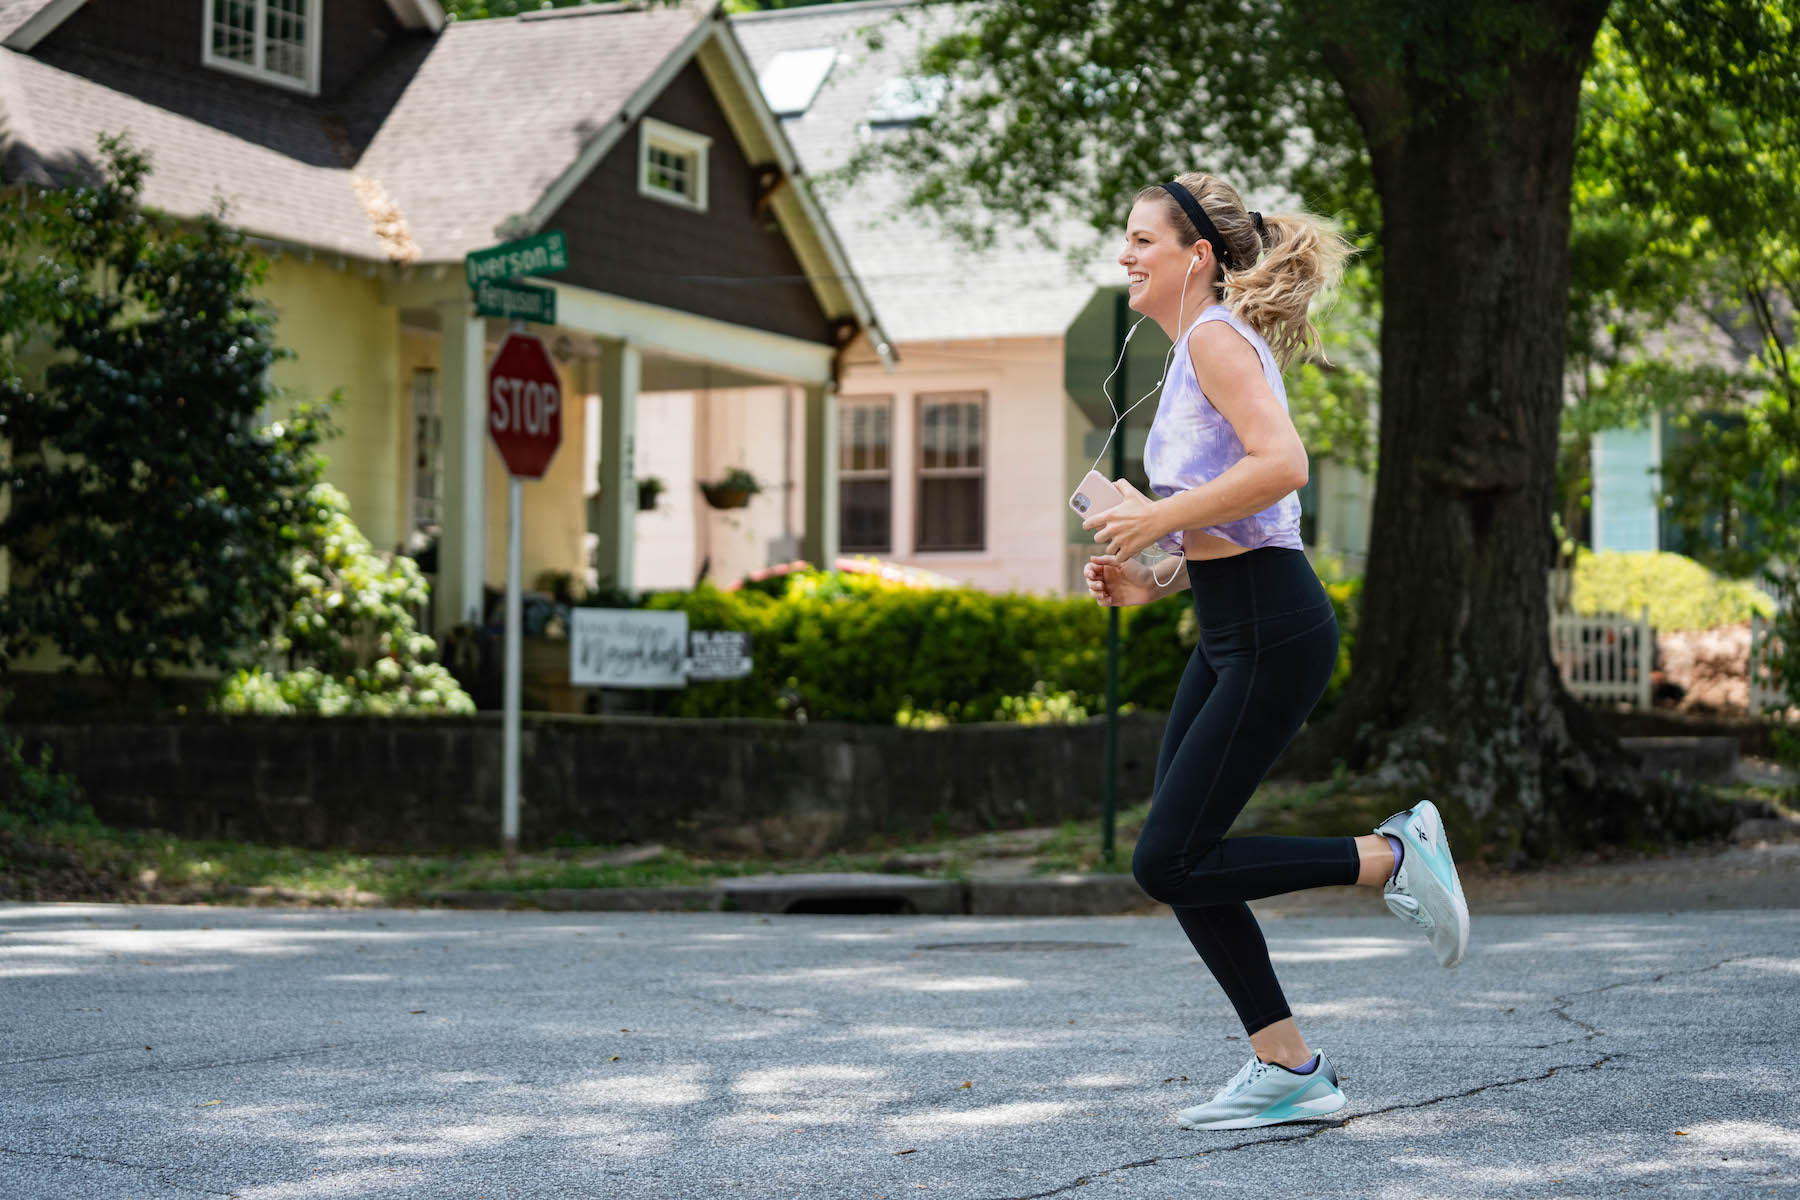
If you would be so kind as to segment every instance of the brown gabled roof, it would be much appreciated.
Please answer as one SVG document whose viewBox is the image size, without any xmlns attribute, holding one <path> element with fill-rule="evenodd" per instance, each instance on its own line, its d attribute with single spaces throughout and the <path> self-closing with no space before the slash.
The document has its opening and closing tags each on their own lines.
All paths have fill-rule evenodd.
<svg viewBox="0 0 1800 1200">
<path fill-rule="evenodd" d="M 80 49 L 0 50 L 0 179 L 47 184 L 95 169 L 97 134 L 123 132 L 153 159 L 145 202 L 178 215 L 197 215 L 224 199 L 231 220 L 253 234 L 362 257 L 450 261 L 494 240 L 497 225 L 529 210 L 611 123 L 636 118 L 621 109 L 715 13 L 715 0 L 674 5 L 596 6 L 453 24 L 437 35 L 401 45 L 343 96 L 328 102 L 291 94 L 216 72 Z M 1 40 L 55 0 L 0 0 Z"/>
<path fill-rule="evenodd" d="M 496 227 L 511 217 L 527 214 L 591 143 L 612 125 L 629 124 L 639 114 L 625 111 L 628 102 L 713 18 L 713 3 L 631 9 L 613 5 L 554 10 L 522 17 L 454 23 L 443 32 L 383 117 L 355 166 L 358 174 L 380 182 L 405 214 L 425 260 L 455 259 L 496 239 Z M 377 75 L 358 91 L 375 95 L 394 81 Z"/>
<path fill-rule="evenodd" d="M 224 73 L 49 42 L 30 53 L 0 47 L 0 181 L 48 184 L 95 170 L 97 134 L 123 132 L 153 159 L 144 202 L 179 216 L 197 215 L 225 201 L 228 219 L 253 235 L 376 261 L 452 262 L 505 236 L 500 228 L 522 217 L 527 228 L 540 222 L 646 109 L 677 72 L 699 57 L 731 91 L 734 126 L 754 159 L 798 169 L 783 135 L 755 94 L 755 81 L 716 0 L 682 0 L 678 3 L 598 5 L 462 23 L 403 41 L 342 95 L 325 100 L 292 94 Z M 887 343 L 831 229 L 805 189 L 783 189 L 772 201 L 827 313 L 864 321 L 885 356 Z M 0 0 L 0 18 L 30 20 L 30 10 L 65 5 L 69 0 Z M 404 0 L 427 15 L 437 10 L 432 0 Z"/>
<path fill-rule="evenodd" d="M 60 54 L 54 63 L 11 51 L 0 51 L 0 100 L 6 181 L 53 185 L 74 177 L 93 177 L 98 163 L 97 134 L 122 133 L 153 160 L 144 198 L 147 204 L 181 216 L 199 215 L 224 200 L 230 220 L 252 234 L 370 259 L 386 257 L 350 185 L 350 173 L 317 109 L 298 98 L 221 75 L 218 94 L 207 81 L 130 61 Z M 199 115 L 217 107 L 219 120 Z"/>
</svg>

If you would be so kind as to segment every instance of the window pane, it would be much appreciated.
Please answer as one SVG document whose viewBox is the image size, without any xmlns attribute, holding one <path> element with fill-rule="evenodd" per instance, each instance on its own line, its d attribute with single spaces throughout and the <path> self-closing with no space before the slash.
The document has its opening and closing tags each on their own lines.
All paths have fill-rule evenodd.
<svg viewBox="0 0 1800 1200">
<path fill-rule="evenodd" d="M 694 156 L 673 151 L 661 146 L 652 145 L 647 152 L 649 182 L 652 187 L 692 198 L 691 180 L 694 166 Z"/>
<path fill-rule="evenodd" d="M 921 467 L 928 469 L 943 466 L 940 448 L 940 434 L 943 409 L 937 405 L 927 405 L 922 408 Z"/>
<path fill-rule="evenodd" d="M 840 421 L 839 430 L 839 470 L 852 469 L 854 438 L 854 419 L 852 411 L 846 411 Z"/>
<path fill-rule="evenodd" d="M 979 550 L 984 548 L 984 525 L 982 507 L 982 481 L 979 477 L 949 478 L 927 478 L 920 479 L 920 512 L 918 550 Z"/>
<path fill-rule="evenodd" d="M 979 467 L 983 464 L 982 445 L 982 406 L 978 403 L 966 405 L 965 438 L 963 465 L 969 467 Z"/>
<path fill-rule="evenodd" d="M 252 65 L 255 60 L 255 0 L 215 0 L 213 9 L 212 52 L 217 57 Z"/>
<path fill-rule="evenodd" d="M 847 552 L 885 553 L 891 550 L 891 487 L 888 479 L 859 479 L 840 481 L 840 548 Z"/>
<path fill-rule="evenodd" d="M 268 71 L 303 81 L 307 78 L 306 48 L 307 0 L 267 0 L 265 19 L 265 66 Z"/>
<path fill-rule="evenodd" d="M 873 442 L 871 454 L 871 468 L 881 470 L 889 469 L 890 410 L 886 404 L 873 409 L 874 421 Z"/>
</svg>

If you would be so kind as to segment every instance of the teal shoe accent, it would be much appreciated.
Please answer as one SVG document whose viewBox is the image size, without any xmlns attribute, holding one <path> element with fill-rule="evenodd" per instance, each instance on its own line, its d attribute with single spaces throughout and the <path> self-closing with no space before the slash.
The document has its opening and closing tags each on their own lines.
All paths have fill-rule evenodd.
<svg viewBox="0 0 1800 1200">
<path fill-rule="evenodd" d="M 1321 1049 L 1316 1068 L 1303 1076 L 1279 1066 L 1265 1063 L 1253 1056 L 1209 1102 L 1185 1110 L 1178 1115 L 1178 1124 L 1187 1129 L 1242 1129 L 1301 1121 L 1318 1120 L 1343 1108 L 1348 1103 L 1339 1085 L 1338 1075 Z"/>
</svg>

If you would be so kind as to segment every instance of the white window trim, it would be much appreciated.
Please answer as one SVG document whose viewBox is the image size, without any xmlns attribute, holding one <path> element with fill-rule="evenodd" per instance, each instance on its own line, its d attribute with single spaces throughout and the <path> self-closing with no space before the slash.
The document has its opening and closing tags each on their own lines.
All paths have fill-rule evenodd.
<svg viewBox="0 0 1800 1200">
<path fill-rule="evenodd" d="M 218 0 L 204 0 L 201 35 L 203 63 L 208 67 L 308 95 L 318 95 L 321 70 L 323 10 L 325 0 L 307 0 L 306 17 L 306 36 L 307 80 L 301 81 L 266 69 L 261 63 L 266 50 L 265 28 L 268 8 L 265 0 L 255 0 L 256 26 L 254 41 L 257 63 L 245 64 L 232 59 L 215 56 L 212 49 L 212 36 Z"/>
<path fill-rule="evenodd" d="M 690 210 L 704 212 L 708 203 L 708 153 L 712 138 L 645 116 L 639 121 L 638 188 L 640 195 Z M 693 173 L 694 196 L 690 198 L 651 185 L 649 181 L 649 152 L 652 145 L 659 145 L 676 153 L 693 155 L 695 165 Z"/>
</svg>

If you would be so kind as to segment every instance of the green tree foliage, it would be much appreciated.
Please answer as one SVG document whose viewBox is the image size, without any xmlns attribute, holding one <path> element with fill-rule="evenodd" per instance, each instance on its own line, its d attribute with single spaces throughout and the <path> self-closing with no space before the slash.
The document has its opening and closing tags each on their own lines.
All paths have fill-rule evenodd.
<svg viewBox="0 0 1800 1200">
<path fill-rule="evenodd" d="M 322 424 L 310 414 L 264 426 L 266 408 L 278 399 L 267 374 L 279 355 L 268 318 L 251 296 L 262 270 L 240 235 L 210 216 L 187 229 L 137 203 L 149 163 L 120 140 L 102 139 L 104 174 L 100 182 L 11 196 L 0 215 L 0 428 L 5 456 L 0 472 L 10 503 L 0 521 L 0 541 L 11 553 L 11 586 L 0 597 L 0 648 L 10 657 L 46 641 L 78 664 L 92 663 L 125 696 L 134 678 L 185 666 L 229 667 L 267 626 L 268 597 L 282 593 L 296 533 L 313 515 L 307 491 L 316 476 Z"/>
<path fill-rule="evenodd" d="M 1113 228 L 1139 186 L 1195 166 L 1218 171 L 1265 194 L 1280 189 L 1379 237 L 1372 258 L 1380 276 L 1380 451 L 1372 544 L 1357 633 L 1360 656 L 1342 707 L 1314 752 L 1436 793 L 1466 810 L 1496 847 L 1533 852 L 1653 830 L 1696 829 L 1697 809 L 1632 777 L 1629 759 L 1562 688 L 1549 657 L 1544 590 L 1565 370 L 1575 141 L 1583 72 L 1608 9 L 1605 0 L 1217 0 L 1175 8 L 1113 0 L 988 0 L 927 51 L 921 70 L 949 79 L 951 103 L 905 136 L 871 144 L 860 163 L 901 173 L 914 203 L 936 209 L 978 240 L 999 213 L 1025 222 L 1070 206 Z M 1671 41 L 1744 19 L 1764 6 L 1751 0 L 1620 0 L 1634 20 L 1664 22 Z M 1756 36 L 1714 55 L 1705 67 L 1723 70 L 1739 51 L 1766 63 L 1792 64 L 1785 45 Z"/>
<path fill-rule="evenodd" d="M 1693 554 L 1730 575 L 1761 574 L 1778 598 L 1776 631 L 1786 650 L 1774 663 L 1786 691 L 1800 704 L 1800 362 L 1793 321 L 1800 304 L 1800 81 L 1792 51 L 1800 9 L 1778 0 L 1686 0 L 1677 11 L 1662 5 L 1620 3 L 1598 41 L 1580 175 L 1596 219 L 1630 255 L 1616 272 L 1615 302 L 1658 317 L 1685 306 L 1749 351 L 1743 370 L 1651 360 L 1626 373 L 1617 392 L 1639 391 L 1635 408 L 1673 410 L 1693 435 L 1664 448 L 1664 501 Z M 1707 412 L 1727 414 L 1725 421 L 1701 420 Z"/>
<path fill-rule="evenodd" d="M 348 501 L 335 487 L 320 483 L 308 496 L 317 514 L 290 563 L 290 602 L 281 624 L 260 648 L 263 661 L 282 665 L 240 669 L 222 683 L 213 707 L 223 712 L 338 714 L 473 713 L 475 705 L 446 668 L 433 660 L 436 643 L 418 630 L 414 615 L 427 601 L 427 584 L 412 558 L 378 554 L 351 519 Z"/>
</svg>

